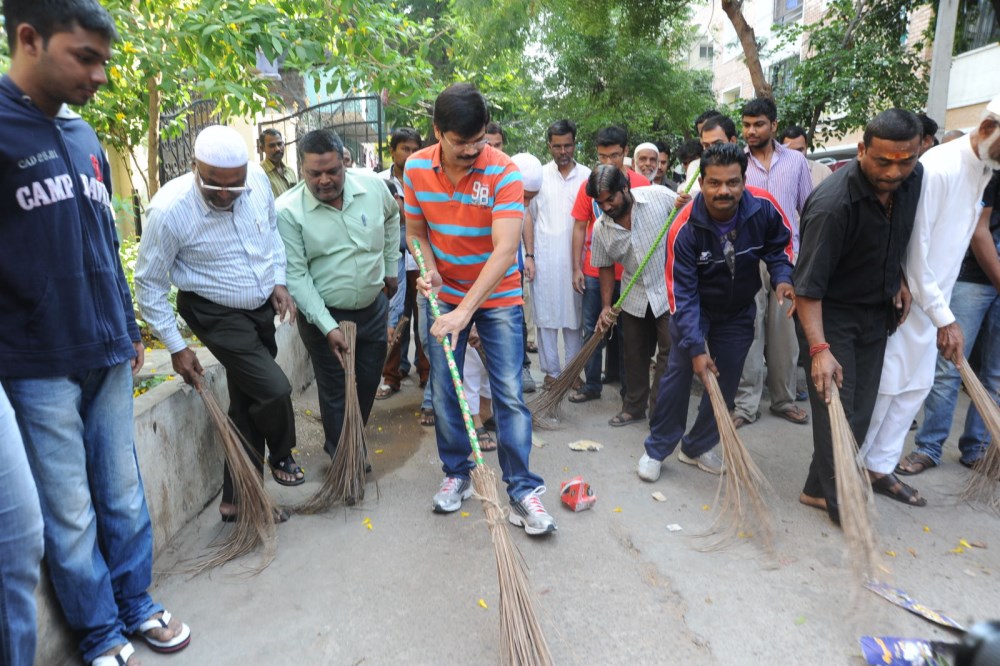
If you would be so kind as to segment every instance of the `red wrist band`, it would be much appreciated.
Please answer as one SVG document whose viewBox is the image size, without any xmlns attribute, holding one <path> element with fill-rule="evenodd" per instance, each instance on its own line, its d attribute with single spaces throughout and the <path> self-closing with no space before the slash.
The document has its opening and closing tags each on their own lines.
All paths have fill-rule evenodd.
<svg viewBox="0 0 1000 666">
<path fill-rule="evenodd" d="M 810 347 L 809 352 L 810 357 L 814 357 L 814 356 L 822 351 L 830 349 L 830 344 L 825 342 L 814 345 Z"/>
</svg>

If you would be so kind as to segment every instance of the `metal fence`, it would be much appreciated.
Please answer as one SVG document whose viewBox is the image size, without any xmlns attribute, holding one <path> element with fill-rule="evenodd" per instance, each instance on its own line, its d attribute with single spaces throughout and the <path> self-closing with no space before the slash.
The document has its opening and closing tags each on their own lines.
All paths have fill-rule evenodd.
<svg viewBox="0 0 1000 666">
<path fill-rule="evenodd" d="M 215 111 L 215 102 L 208 100 L 199 100 L 177 111 L 161 115 L 160 125 L 166 132 L 168 138 L 161 137 L 159 143 L 159 183 L 163 185 L 170 180 L 189 171 L 193 160 L 195 138 L 204 127 L 219 123 Z"/>
<path fill-rule="evenodd" d="M 287 156 L 296 155 L 296 164 L 301 162 L 296 143 L 308 132 L 317 129 L 334 129 L 346 147 L 350 149 L 355 165 L 382 171 L 383 126 L 384 122 L 382 103 L 378 95 L 346 97 L 322 103 L 287 116 L 258 123 L 258 133 L 268 128 L 278 130 L 285 140 Z"/>
</svg>

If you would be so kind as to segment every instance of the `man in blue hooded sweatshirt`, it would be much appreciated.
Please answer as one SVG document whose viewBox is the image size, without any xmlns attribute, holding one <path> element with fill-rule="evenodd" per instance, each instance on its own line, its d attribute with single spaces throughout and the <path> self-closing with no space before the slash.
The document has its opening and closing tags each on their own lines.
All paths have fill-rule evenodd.
<svg viewBox="0 0 1000 666">
<path fill-rule="evenodd" d="M 133 650 L 125 634 L 138 634 L 157 651 L 177 651 L 188 645 L 190 630 L 155 603 L 146 592 L 152 581 L 152 532 L 133 442 L 132 375 L 142 367 L 143 351 L 127 283 L 120 263 L 109 188 L 111 174 L 106 156 L 92 128 L 65 105 L 85 105 L 106 81 L 105 69 L 117 31 L 109 13 L 94 0 L 4 0 L 3 10 L 11 57 L 11 69 L 0 81 L 0 310 L 0 382 L 11 401 L 37 488 L 44 523 L 45 549 L 50 576 L 68 624 L 77 633 L 85 662 L 98 666 L 126 665 Z"/>
</svg>

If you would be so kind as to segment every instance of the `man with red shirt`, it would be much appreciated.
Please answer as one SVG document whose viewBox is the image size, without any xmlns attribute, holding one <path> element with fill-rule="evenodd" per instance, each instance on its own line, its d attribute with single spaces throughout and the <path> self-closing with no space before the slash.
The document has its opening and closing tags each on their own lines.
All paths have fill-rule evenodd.
<svg viewBox="0 0 1000 666">
<path fill-rule="evenodd" d="M 602 212 L 586 192 L 586 183 L 582 183 L 572 213 L 575 224 L 573 238 L 573 284 L 576 291 L 583 294 L 583 320 L 584 342 L 594 333 L 602 308 L 599 272 L 591 263 L 591 241 L 594 223 Z M 640 174 L 624 167 L 624 159 L 628 152 L 628 135 L 624 129 L 612 126 L 601 129 L 597 135 L 597 146 L 598 162 L 615 166 L 628 176 L 630 189 L 650 185 L 649 180 Z M 570 402 L 578 403 L 600 398 L 602 388 L 601 373 L 601 360 L 604 347 L 603 342 L 594 352 L 584 369 L 585 383 L 578 389 L 569 395 Z M 611 426 L 621 426 L 641 419 L 646 416 L 622 413 L 609 420 Z M 623 269 L 620 264 L 615 264 L 615 287 L 612 297 L 614 303 L 619 297 L 620 283 Z M 622 397 L 626 393 L 623 375 Z M 617 327 L 612 335 L 620 335 Z M 617 363 L 621 366 L 621 352 Z"/>
<path fill-rule="evenodd" d="M 487 145 L 486 127 L 491 117 L 485 99 L 473 85 L 459 82 L 444 90 L 435 101 L 433 116 L 434 133 L 439 143 L 412 154 L 403 171 L 408 245 L 419 241 L 428 272 L 416 284 L 423 293 L 437 292 L 442 315 L 431 325 L 429 341 L 437 445 L 445 476 L 432 504 L 436 513 L 456 512 L 471 495 L 470 473 L 475 465 L 469 458 L 471 451 L 442 343 L 450 335 L 458 368 L 463 368 L 469 330 L 475 325 L 485 351 L 499 441 L 499 460 L 511 501 L 510 522 L 523 527 L 530 536 L 555 532 L 556 525 L 539 500 L 545 490 L 542 479 L 528 469 L 531 440 L 531 416 L 523 400 L 521 374 L 523 355 L 523 302 L 516 257 L 524 214 L 524 191 L 520 172 L 507 155 Z"/>
</svg>

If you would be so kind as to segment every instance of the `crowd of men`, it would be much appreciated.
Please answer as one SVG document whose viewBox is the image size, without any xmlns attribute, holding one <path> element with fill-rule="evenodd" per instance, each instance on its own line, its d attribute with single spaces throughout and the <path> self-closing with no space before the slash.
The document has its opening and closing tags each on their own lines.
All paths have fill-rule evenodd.
<svg viewBox="0 0 1000 666">
<path fill-rule="evenodd" d="M 365 423 L 376 399 L 392 398 L 413 367 L 424 392 L 419 422 L 434 429 L 444 476 L 430 504 L 435 513 L 454 513 L 470 495 L 471 448 L 442 343 L 449 338 L 471 394 L 480 448 L 496 450 L 510 501 L 509 521 L 535 537 L 558 529 L 541 501 L 546 485 L 530 467 L 531 419 L 523 394 L 537 390 L 528 351 L 536 353 L 545 391 L 593 335 L 601 340 L 567 398 L 577 404 L 600 399 L 604 384 L 620 382 L 621 405 L 608 425 L 650 424 L 636 474 L 655 483 L 669 454 L 714 475 L 725 472 L 708 396 L 687 428 L 692 378 L 715 375 L 736 428 L 757 422 L 766 383 L 771 414 L 797 424 L 810 424 L 810 414 L 796 404 L 809 396 L 814 454 L 799 501 L 839 519 L 827 403 L 836 384 L 875 491 L 914 507 L 927 501 L 899 478 L 939 466 L 957 399 L 958 371 L 981 341 L 977 365 L 989 391 L 1000 390 L 1000 217 L 993 208 L 1000 181 L 1000 95 L 992 100 L 977 127 L 936 147 L 934 122 L 903 109 L 886 109 L 867 124 L 855 159 L 835 172 L 806 158 L 808 135 L 798 126 L 781 127 L 774 101 L 755 98 L 742 107 L 741 125 L 713 110 L 695 120 L 696 138 L 676 148 L 677 171 L 665 142 L 631 144 L 626 129 L 609 125 L 596 134 L 596 164 L 577 163 L 578 129 L 569 118 L 547 128 L 548 163 L 522 152 L 508 157 L 504 129 L 491 120 L 487 99 L 470 83 L 449 86 L 433 102 L 433 136 L 398 127 L 389 139 L 391 165 L 381 174 L 352 166 L 349 151 L 334 130 L 316 129 L 297 139 L 297 169 L 287 164 L 282 134 L 266 129 L 257 140 L 262 163 L 253 164 L 241 135 L 231 128 L 211 125 L 198 133 L 191 172 L 166 183 L 150 202 L 135 275 L 136 304 L 185 381 L 201 391 L 204 370 L 179 330 L 167 293 L 177 287 L 177 313 L 226 369 L 231 415 L 261 473 L 265 459 L 277 484 L 299 486 L 306 476 L 291 454 L 296 444 L 290 383 L 276 362 L 275 318 L 296 324 L 315 369 L 326 450 L 333 457 L 343 426 L 346 382 L 355 382 Z M 34 656 L 34 600 L 43 548 L 55 592 L 87 663 L 97 666 L 136 664 L 130 635 L 163 653 L 186 648 L 192 630 L 151 599 L 152 535 L 132 434 L 132 378 L 143 365 L 143 347 L 120 259 L 111 202 L 109 165 L 95 132 L 66 105 L 85 105 L 103 83 L 116 26 L 96 0 L 8 1 L 3 4 L 12 65 L 0 82 L 3 190 L 12 197 L 0 219 L 0 452 L 0 656 L 5 664 L 31 664 Z M 991 441 L 980 416 L 970 407 L 959 446 L 962 465 L 975 466 Z M 234 522 L 241 507 L 227 469 L 219 509 L 223 522 Z M 354 368 L 345 368 L 343 321 L 356 324 Z M 914 451 L 902 458 L 906 435 L 924 409 Z M 798 367 L 806 369 L 806 392 L 797 387 Z M 431 318 L 428 299 L 437 298 L 441 316 Z"/>
</svg>

